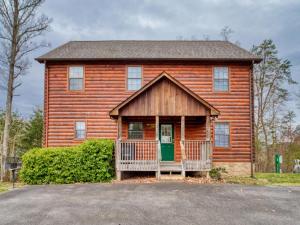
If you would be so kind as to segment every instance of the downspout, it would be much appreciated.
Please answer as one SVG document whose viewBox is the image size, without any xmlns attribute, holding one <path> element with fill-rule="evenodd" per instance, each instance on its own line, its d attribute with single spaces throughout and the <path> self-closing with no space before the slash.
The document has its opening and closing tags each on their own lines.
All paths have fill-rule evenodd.
<svg viewBox="0 0 300 225">
<path fill-rule="evenodd" d="M 251 68 L 250 79 L 249 77 L 250 85 L 249 91 L 250 97 L 250 140 L 250 154 L 251 160 L 250 158 L 251 172 L 251 178 L 254 178 L 254 170 L 253 155 L 254 157 L 253 150 L 253 127 L 254 117 L 253 113 L 254 113 L 253 109 L 254 105 L 253 92 L 253 79 L 254 61 L 252 60 Z"/>
</svg>

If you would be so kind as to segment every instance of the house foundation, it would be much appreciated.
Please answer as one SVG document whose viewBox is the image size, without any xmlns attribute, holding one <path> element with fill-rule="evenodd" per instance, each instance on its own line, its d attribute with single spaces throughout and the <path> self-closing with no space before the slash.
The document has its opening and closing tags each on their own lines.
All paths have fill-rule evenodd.
<svg viewBox="0 0 300 225">
<path fill-rule="evenodd" d="M 249 162 L 213 162 L 213 167 L 221 167 L 225 168 L 228 173 L 227 175 L 234 176 L 250 176 L 251 174 L 251 163 Z"/>
</svg>

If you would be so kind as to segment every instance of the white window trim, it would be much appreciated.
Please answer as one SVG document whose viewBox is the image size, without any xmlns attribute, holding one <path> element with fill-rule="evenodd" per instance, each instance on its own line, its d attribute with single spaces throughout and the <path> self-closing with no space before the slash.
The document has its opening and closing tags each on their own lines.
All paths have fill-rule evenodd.
<svg viewBox="0 0 300 225">
<path fill-rule="evenodd" d="M 139 90 L 142 86 L 143 70 L 142 66 L 136 65 L 129 65 L 131 66 L 127 66 L 127 78 L 126 82 L 127 86 L 126 89 L 127 87 L 127 91 L 135 91 Z M 141 72 L 140 76 L 139 78 L 129 77 L 129 69 L 132 68 L 140 68 Z M 136 89 L 130 89 L 129 86 L 129 80 L 140 80 L 140 87 Z"/>
<path fill-rule="evenodd" d="M 230 129 L 231 131 L 230 127 L 230 123 L 225 121 L 217 121 L 219 122 L 215 122 L 214 129 L 214 146 L 218 148 L 230 148 L 231 142 L 231 134 Z M 227 124 L 228 128 L 228 144 L 227 146 L 223 146 L 217 145 L 216 138 L 217 134 L 216 129 L 217 131 L 216 127 L 217 129 L 217 124 Z M 227 135 L 225 134 L 224 134 L 222 135 Z"/>
<path fill-rule="evenodd" d="M 85 139 L 86 137 L 86 129 L 87 131 L 86 126 L 86 121 L 75 121 L 75 139 Z M 84 137 L 78 137 L 77 132 L 80 131 L 84 131 Z M 84 126 L 84 128 L 82 129 L 77 129 L 77 125 L 78 123 L 82 123 Z"/>
<path fill-rule="evenodd" d="M 214 92 L 229 92 L 230 88 L 230 71 L 228 66 L 217 66 L 213 67 L 213 88 Z M 218 68 L 226 68 L 227 72 L 227 79 L 216 79 L 215 76 L 215 70 Z M 221 81 L 219 80 L 227 81 L 227 87 L 226 91 L 225 89 L 216 89 L 215 85 L 217 80 Z"/>
<path fill-rule="evenodd" d="M 75 66 L 69 66 L 68 73 L 68 90 L 71 91 L 83 91 L 84 89 L 84 85 L 85 71 L 84 66 L 77 65 Z M 80 79 L 81 81 L 81 89 L 71 89 L 71 80 L 73 79 Z M 82 73 L 83 74 L 72 74 L 72 69 L 74 69 L 75 68 L 80 68 Z"/>
</svg>

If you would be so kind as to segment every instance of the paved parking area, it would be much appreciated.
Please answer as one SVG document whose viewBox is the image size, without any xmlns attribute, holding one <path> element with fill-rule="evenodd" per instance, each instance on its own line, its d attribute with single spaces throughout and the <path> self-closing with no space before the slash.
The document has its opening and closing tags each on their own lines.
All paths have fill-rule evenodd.
<svg viewBox="0 0 300 225">
<path fill-rule="evenodd" d="M 226 185 L 203 185 L 179 183 L 158 183 L 154 184 L 85 184 L 63 185 L 29 186 L 0 195 L 0 225 L 33 225 L 40 224 L 44 225 L 65 224 L 69 225 L 83 224 L 146 225 L 171 224 L 190 225 L 194 224 L 217 225 L 242 225 L 251 224 L 274 225 L 278 224 L 291 225 L 300 224 L 300 187 L 269 187 Z"/>
</svg>

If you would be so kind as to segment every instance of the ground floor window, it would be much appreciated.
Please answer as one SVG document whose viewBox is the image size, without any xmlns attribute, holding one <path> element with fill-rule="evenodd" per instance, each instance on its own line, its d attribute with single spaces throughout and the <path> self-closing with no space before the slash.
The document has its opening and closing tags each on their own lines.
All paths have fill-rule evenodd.
<svg viewBox="0 0 300 225">
<path fill-rule="evenodd" d="M 225 122 L 216 122 L 215 125 L 215 147 L 229 147 L 230 142 L 230 138 L 229 123 Z"/>
<path fill-rule="evenodd" d="M 77 121 L 75 124 L 75 138 L 80 139 L 84 139 L 86 136 L 86 126 L 85 122 L 81 121 Z"/>
<path fill-rule="evenodd" d="M 141 122 L 130 122 L 128 126 L 128 139 L 143 139 L 143 123 Z"/>
</svg>

